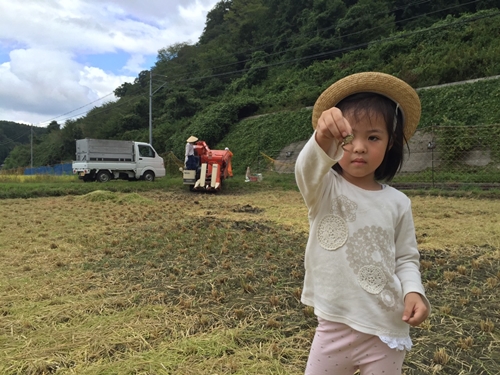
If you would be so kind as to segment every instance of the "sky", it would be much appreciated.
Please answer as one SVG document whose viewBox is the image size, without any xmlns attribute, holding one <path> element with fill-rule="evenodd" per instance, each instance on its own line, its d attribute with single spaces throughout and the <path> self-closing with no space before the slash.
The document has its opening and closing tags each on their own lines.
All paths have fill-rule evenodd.
<svg viewBox="0 0 500 375">
<path fill-rule="evenodd" d="M 196 43 L 204 29 L 207 14 L 219 0 L 0 0 L 0 120 L 10 121 L 44 127 L 54 120 L 63 125 L 67 119 L 81 117 L 92 108 L 116 99 L 113 94 L 114 90 L 125 82 L 133 82 L 140 72 L 155 65 L 158 50 L 176 43 Z"/>
</svg>

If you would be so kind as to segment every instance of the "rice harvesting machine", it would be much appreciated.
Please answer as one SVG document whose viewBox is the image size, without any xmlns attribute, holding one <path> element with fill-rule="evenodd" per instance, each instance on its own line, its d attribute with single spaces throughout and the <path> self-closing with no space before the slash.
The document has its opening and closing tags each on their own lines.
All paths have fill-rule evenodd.
<svg viewBox="0 0 500 375">
<path fill-rule="evenodd" d="M 223 180 L 233 176 L 231 163 L 233 154 L 229 149 L 219 150 L 211 150 L 208 146 L 205 141 L 198 140 L 194 145 L 194 152 L 196 161 L 195 166 L 190 168 L 180 168 L 183 173 L 183 184 L 188 185 L 191 191 L 207 191 L 216 192 L 221 190 Z"/>
</svg>

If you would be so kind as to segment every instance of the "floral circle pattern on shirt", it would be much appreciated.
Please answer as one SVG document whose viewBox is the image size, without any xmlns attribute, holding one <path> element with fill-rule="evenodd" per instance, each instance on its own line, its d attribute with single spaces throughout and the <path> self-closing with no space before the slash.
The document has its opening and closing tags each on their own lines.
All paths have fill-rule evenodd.
<svg viewBox="0 0 500 375">
<path fill-rule="evenodd" d="M 366 291 L 371 294 L 378 294 L 382 292 L 384 288 L 387 283 L 387 278 L 383 270 L 379 267 L 371 265 L 367 265 L 362 267 L 359 272 L 357 276 L 359 285 Z"/>
<path fill-rule="evenodd" d="M 335 250 L 339 248 L 344 245 L 347 240 L 348 234 L 348 228 L 345 220 L 341 217 L 337 215 L 328 215 L 322 218 L 318 226 L 317 237 L 319 242 L 322 247 L 328 250 Z"/>
<path fill-rule="evenodd" d="M 383 228 L 375 226 L 367 226 L 358 230 L 350 237 L 346 247 L 347 260 L 350 267 L 357 276 L 358 283 L 366 292 L 377 295 L 378 304 L 387 311 L 397 311 L 398 305 L 399 293 L 390 284 L 391 276 L 395 266 L 395 262 L 394 255 L 392 250 L 393 246 L 390 235 Z"/>
<path fill-rule="evenodd" d="M 397 301 L 401 298 L 400 295 L 396 289 L 392 287 L 389 282 L 385 287 L 383 291 L 377 296 L 378 300 L 378 304 L 383 308 L 388 311 L 396 311 L 399 305 Z"/>
<path fill-rule="evenodd" d="M 346 197 L 346 196 L 342 195 L 332 201 L 332 209 L 334 214 L 342 217 L 348 222 L 354 222 L 356 219 L 357 204 Z"/>
<path fill-rule="evenodd" d="M 395 262 L 394 255 L 391 250 L 392 246 L 389 234 L 383 228 L 375 226 L 367 226 L 355 232 L 350 238 L 346 248 L 347 260 L 352 268 L 357 275 L 362 267 L 370 265 L 375 265 L 383 269 L 387 273 L 391 274 L 390 270 L 394 270 L 395 266 Z"/>
<path fill-rule="evenodd" d="M 394 306 L 396 302 L 395 299 L 395 298 L 392 292 L 388 290 L 383 290 L 380 294 L 380 298 L 384 304 L 385 305 L 389 307 L 390 307 Z"/>
</svg>

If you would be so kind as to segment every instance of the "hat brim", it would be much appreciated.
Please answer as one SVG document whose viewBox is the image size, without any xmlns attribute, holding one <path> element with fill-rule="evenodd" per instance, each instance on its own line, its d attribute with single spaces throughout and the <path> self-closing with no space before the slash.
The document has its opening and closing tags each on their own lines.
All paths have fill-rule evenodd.
<svg viewBox="0 0 500 375">
<path fill-rule="evenodd" d="M 337 81 L 327 88 L 318 98 L 313 108 L 312 121 L 312 125 L 315 130 L 319 118 L 323 112 L 335 106 L 343 99 L 351 95 L 364 92 L 376 93 L 387 97 L 399 105 L 403 115 L 404 133 L 406 140 L 409 140 L 413 135 L 418 125 L 421 114 L 421 104 L 417 93 L 412 87 L 402 80 L 391 75 L 378 72 L 364 72 L 351 75 Z"/>
<path fill-rule="evenodd" d="M 186 141 L 186 142 L 190 143 L 198 141 L 198 138 L 194 136 L 190 136 Z"/>
</svg>

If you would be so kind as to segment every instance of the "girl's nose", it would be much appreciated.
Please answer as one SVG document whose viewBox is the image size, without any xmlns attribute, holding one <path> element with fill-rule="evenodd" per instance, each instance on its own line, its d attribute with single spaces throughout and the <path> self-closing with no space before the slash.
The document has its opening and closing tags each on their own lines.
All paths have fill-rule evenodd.
<svg viewBox="0 0 500 375">
<path fill-rule="evenodd" d="M 355 153 L 364 153 L 366 152 L 366 148 L 365 143 L 364 141 L 358 138 L 354 138 L 352 142 L 351 141 L 352 152 Z"/>
</svg>

